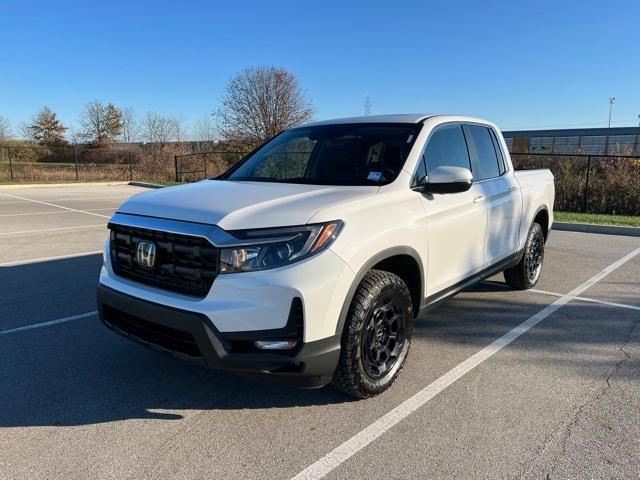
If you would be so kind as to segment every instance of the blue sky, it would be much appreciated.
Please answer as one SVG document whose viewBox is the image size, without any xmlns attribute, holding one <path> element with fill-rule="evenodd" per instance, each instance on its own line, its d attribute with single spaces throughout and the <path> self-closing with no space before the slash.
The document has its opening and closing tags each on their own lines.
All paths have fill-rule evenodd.
<svg viewBox="0 0 640 480">
<path fill-rule="evenodd" d="M 317 119 L 363 114 L 364 96 L 371 96 L 374 114 L 400 112 L 447 112 L 477 115 L 496 121 L 503 129 L 607 125 L 609 96 L 617 97 L 613 116 L 614 126 L 637 125 L 640 112 L 640 4 L 638 0 L 599 2 L 583 1 L 439 1 L 391 2 L 307 1 L 278 2 L 153 1 L 65 2 L 14 0 L 0 0 L 0 113 L 16 125 L 27 119 L 44 104 L 51 106 L 68 126 L 75 123 L 85 103 L 95 98 L 134 108 L 139 116 L 149 111 L 182 116 L 189 125 L 217 107 L 229 76 L 247 66 L 279 64 L 297 75 L 315 107 Z"/>
</svg>

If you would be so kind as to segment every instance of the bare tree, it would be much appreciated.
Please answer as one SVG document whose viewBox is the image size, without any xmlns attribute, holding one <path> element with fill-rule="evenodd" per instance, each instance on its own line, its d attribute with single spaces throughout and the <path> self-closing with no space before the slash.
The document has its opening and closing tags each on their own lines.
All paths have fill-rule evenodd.
<svg viewBox="0 0 640 480">
<path fill-rule="evenodd" d="M 188 133 L 183 117 L 178 115 L 173 115 L 171 119 L 173 124 L 175 140 L 180 144 L 187 139 Z"/>
<path fill-rule="evenodd" d="M 175 139 L 176 135 L 174 118 L 161 115 L 154 112 L 147 112 L 141 123 L 141 133 L 145 141 L 156 144 L 160 150 L 163 150 L 167 143 Z"/>
<path fill-rule="evenodd" d="M 95 100 L 86 104 L 85 109 L 80 118 L 81 137 L 87 141 L 91 142 L 97 146 L 104 146 L 114 141 L 122 132 L 123 127 L 121 111 L 111 103 L 105 104 L 97 100 Z"/>
<path fill-rule="evenodd" d="M 13 134 L 9 120 L 6 117 L 0 116 L 0 144 L 1 144 L 11 139 Z"/>
<path fill-rule="evenodd" d="M 220 121 L 221 134 L 226 140 L 254 143 L 261 142 L 288 128 L 310 120 L 313 114 L 313 108 L 294 75 L 281 67 L 270 66 L 245 69 L 232 77 L 228 83 L 222 101 L 222 106 L 216 113 Z"/>
<path fill-rule="evenodd" d="M 36 142 L 47 145 L 57 146 L 66 144 L 67 142 L 64 136 L 67 129 L 60 121 L 55 113 L 47 105 L 37 113 L 28 127 L 30 131 L 30 135 Z"/>
<path fill-rule="evenodd" d="M 217 128 L 210 115 L 196 121 L 194 125 L 193 138 L 196 142 L 196 149 L 199 151 L 203 151 L 210 150 L 216 142 L 217 138 Z"/>
<path fill-rule="evenodd" d="M 131 143 L 137 139 L 140 132 L 140 128 L 137 121 L 135 114 L 134 109 L 130 107 L 121 107 L 122 130 L 121 137 L 123 142 L 128 144 Z"/>
<path fill-rule="evenodd" d="M 72 126 L 68 128 L 67 136 L 71 144 L 75 146 L 81 143 L 83 138 L 82 136 L 82 132 L 78 130 L 78 128 L 74 126 Z"/>
<path fill-rule="evenodd" d="M 30 143 L 35 143 L 36 139 L 33 131 L 31 127 L 31 122 L 22 122 L 19 127 L 18 132 L 20 137 Z"/>
</svg>

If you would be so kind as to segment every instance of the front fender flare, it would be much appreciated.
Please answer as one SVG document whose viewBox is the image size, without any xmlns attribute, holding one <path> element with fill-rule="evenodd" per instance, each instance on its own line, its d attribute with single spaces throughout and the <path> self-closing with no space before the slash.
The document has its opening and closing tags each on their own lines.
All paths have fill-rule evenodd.
<svg viewBox="0 0 640 480">
<path fill-rule="evenodd" d="M 406 255 L 410 256 L 417 262 L 420 272 L 421 283 L 420 292 L 420 305 L 416 306 L 414 314 L 417 314 L 420 310 L 424 301 L 424 280 L 425 282 L 424 270 L 421 258 L 417 251 L 411 247 L 407 246 L 396 246 L 384 250 L 371 257 L 358 271 L 348 291 L 343 303 L 340 313 L 336 329 L 336 333 L 341 335 L 345 324 L 351 302 L 356 290 L 360 284 L 366 273 L 370 271 L 372 267 L 384 260 L 399 255 Z"/>
</svg>

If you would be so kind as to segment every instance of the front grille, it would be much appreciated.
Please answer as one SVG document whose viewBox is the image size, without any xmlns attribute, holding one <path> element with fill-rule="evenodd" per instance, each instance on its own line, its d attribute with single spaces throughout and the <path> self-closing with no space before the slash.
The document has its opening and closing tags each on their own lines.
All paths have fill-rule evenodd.
<svg viewBox="0 0 640 480">
<path fill-rule="evenodd" d="M 110 223 L 110 253 L 113 270 L 118 275 L 148 285 L 167 290 L 201 298 L 207 295 L 218 272 L 218 251 L 206 238 L 119 225 Z M 155 262 L 152 268 L 144 268 L 135 261 L 137 244 L 142 241 L 151 242 L 156 246 Z"/>
<path fill-rule="evenodd" d="M 133 337 L 146 343 L 153 344 L 174 352 L 178 352 L 193 358 L 202 357 L 202 354 L 194 338 L 190 333 L 186 332 L 147 321 L 103 304 L 103 316 L 106 323 L 127 335 Z"/>
</svg>

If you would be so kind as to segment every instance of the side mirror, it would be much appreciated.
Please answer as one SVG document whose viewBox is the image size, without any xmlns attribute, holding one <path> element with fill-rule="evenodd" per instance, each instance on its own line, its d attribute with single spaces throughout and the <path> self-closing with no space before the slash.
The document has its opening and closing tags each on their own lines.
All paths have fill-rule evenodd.
<svg viewBox="0 0 640 480">
<path fill-rule="evenodd" d="M 412 187 L 412 190 L 424 193 L 438 193 L 442 194 L 463 192 L 469 190 L 473 181 L 473 177 L 471 171 L 467 168 L 448 166 L 435 167 L 418 185 Z"/>
</svg>

